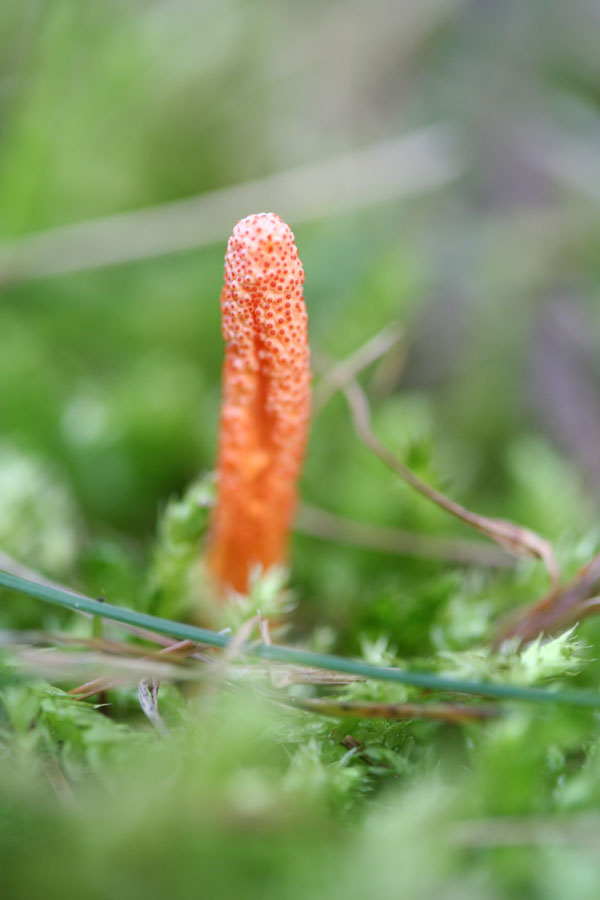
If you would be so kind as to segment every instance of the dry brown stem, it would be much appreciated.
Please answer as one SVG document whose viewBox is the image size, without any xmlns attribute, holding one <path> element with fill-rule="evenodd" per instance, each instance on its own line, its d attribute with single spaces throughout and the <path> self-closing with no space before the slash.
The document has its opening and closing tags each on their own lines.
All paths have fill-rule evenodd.
<svg viewBox="0 0 600 900">
<path fill-rule="evenodd" d="M 524 643 L 534 639 L 540 634 L 551 635 L 565 630 L 582 619 L 600 613 L 600 597 L 596 596 L 600 586 L 600 554 L 597 554 L 561 591 L 553 591 L 531 606 L 513 616 L 501 626 L 497 642 L 509 639 L 516 639 Z"/>
<path fill-rule="evenodd" d="M 509 552 L 517 556 L 540 559 L 545 564 L 554 591 L 557 587 L 559 582 L 559 571 L 551 544 L 545 539 L 531 530 L 510 521 L 491 518 L 472 512 L 444 495 L 418 477 L 379 440 L 372 429 L 369 404 L 366 395 L 356 380 L 352 380 L 342 389 L 352 414 L 355 431 L 365 446 L 376 455 L 414 489 L 450 514 L 472 527 Z"/>
<path fill-rule="evenodd" d="M 416 533 L 357 521 L 345 518 L 308 504 L 300 504 L 295 526 L 296 531 L 318 538 L 382 552 L 428 559 L 438 559 L 458 564 L 502 568 L 513 568 L 515 563 L 512 557 L 504 551 L 488 546 L 482 541 L 456 538 L 456 539 Z"/>
<path fill-rule="evenodd" d="M 486 720 L 501 715 L 501 709 L 496 706 L 476 706 L 441 703 L 422 704 L 414 703 L 390 703 L 350 701 L 331 699 L 307 699 L 286 697 L 286 702 L 291 700 L 291 705 L 309 712 L 332 717 L 377 718 L 392 720 L 408 720 L 416 718 L 458 724 L 470 721 Z"/>
</svg>

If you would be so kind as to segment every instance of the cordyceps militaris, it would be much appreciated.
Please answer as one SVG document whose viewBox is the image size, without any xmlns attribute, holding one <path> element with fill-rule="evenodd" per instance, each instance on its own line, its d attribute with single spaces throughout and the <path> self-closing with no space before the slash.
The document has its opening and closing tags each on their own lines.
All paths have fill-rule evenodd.
<svg viewBox="0 0 600 900">
<path fill-rule="evenodd" d="M 212 577 L 222 592 L 232 589 L 245 594 L 252 568 L 259 565 L 265 570 L 286 560 L 289 531 L 296 505 L 296 485 L 305 450 L 310 412 L 310 378 L 307 318 L 303 296 L 304 273 L 291 229 L 274 213 L 258 213 L 238 222 L 228 243 L 221 300 L 223 336 L 226 344 L 217 474 L 217 497 L 210 528 L 207 562 Z"/>
</svg>

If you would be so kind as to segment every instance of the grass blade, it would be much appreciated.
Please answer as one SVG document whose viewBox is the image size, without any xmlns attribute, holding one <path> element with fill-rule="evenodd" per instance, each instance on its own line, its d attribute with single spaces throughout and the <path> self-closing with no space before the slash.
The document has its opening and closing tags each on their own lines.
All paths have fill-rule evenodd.
<svg viewBox="0 0 600 900">
<path fill-rule="evenodd" d="M 244 653 L 270 661 L 318 668 L 356 675 L 369 679 L 388 681 L 441 692 L 461 693 L 514 701 L 543 702 L 595 709 L 600 709 L 600 693 L 575 690 L 556 691 L 532 687 L 498 683 L 479 682 L 387 667 L 379 667 L 362 661 L 288 647 L 249 641 L 243 648 Z M 7 588 L 74 611 L 85 612 L 115 621 L 141 627 L 182 640 L 189 640 L 219 648 L 226 648 L 232 639 L 227 635 L 207 629 L 158 617 L 78 595 L 0 571 L 0 586 Z"/>
</svg>

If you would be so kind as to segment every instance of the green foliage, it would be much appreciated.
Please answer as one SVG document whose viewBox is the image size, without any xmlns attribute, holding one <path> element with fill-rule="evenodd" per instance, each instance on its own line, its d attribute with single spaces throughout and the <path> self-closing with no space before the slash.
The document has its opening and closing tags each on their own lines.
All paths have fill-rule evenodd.
<svg viewBox="0 0 600 900">
<path fill-rule="evenodd" d="M 201 542 L 206 530 L 209 511 L 214 499 L 213 479 L 210 475 L 192 484 L 181 499 L 170 500 L 160 519 L 157 539 L 150 568 L 149 601 L 149 611 L 166 617 L 177 618 L 191 614 L 198 605 L 205 588 L 198 563 L 202 550 Z"/>
<path fill-rule="evenodd" d="M 0 545 L 6 551 L 51 574 L 63 575 L 71 571 L 80 550 L 80 525 L 75 501 L 67 485 L 42 460 L 24 452 L 9 444 L 0 445 Z"/>
</svg>

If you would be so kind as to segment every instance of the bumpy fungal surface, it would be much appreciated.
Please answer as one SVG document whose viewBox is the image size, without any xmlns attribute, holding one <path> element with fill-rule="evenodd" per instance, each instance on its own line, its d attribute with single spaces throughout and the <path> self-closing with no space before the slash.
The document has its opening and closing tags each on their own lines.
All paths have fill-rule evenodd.
<svg viewBox="0 0 600 900">
<path fill-rule="evenodd" d="M 304 273 L 291 229 L 274 213 L 260 213 L 241 220 L 235 227 L 226 251 L 224 285 L 221 297 L 222 329 L 226 345 L 218 464 L 217 501 L 211 525 L 207 563 L 216 582 L 224 589 L 247 590 L 249 571 L 257 563 L 265 569 L 286 559 L 288 534 L 295 507 L 296 484 L 305 449 L 310 409 L 310 378 L 306 312 L 303 297 Z"/>
</svg>

